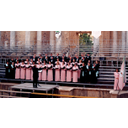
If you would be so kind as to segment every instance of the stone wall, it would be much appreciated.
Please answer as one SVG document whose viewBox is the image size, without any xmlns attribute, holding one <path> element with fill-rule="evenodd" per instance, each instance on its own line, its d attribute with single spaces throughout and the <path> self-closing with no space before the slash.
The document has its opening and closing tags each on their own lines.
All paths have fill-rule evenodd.
<svg viewBox="0 0 128 128">
<path fill-rule="evenodd" d="M 80 96 L 84 96 L 96 98 L 128 98 L 128 93 L 127 91 L 123 91 L 117 92 L 119 91 L 115 91 L 112 89 L 108 89 L 92 88 L 88 88 L 76 87 L 72 87 L 66 86 L 68 87 L 64 86 L 60 86 L 58 87 L 59 93 L 59 94 L 63 95 L 67 95 Z"/>
</svg>

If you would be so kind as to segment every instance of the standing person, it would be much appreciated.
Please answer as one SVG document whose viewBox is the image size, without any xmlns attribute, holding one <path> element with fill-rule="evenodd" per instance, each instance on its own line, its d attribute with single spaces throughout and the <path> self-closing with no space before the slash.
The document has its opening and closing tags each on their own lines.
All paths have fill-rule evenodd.
<svg viewBox="0 0 128 128">
<path fill-rule="evenodd" d="M 43 57 L 41 55 L 40 58 L 39 58 L 41 63 L 43 63 Z"/>
<path fill-rule="evenodd" d="M 69 61 L 71 56 L 69 55 L 68 54 L 67 61 L 68 63 Z"/>
<path fill-rule="evenodd" d="M 67 58 L 65 54 L 63 54 L 64 58 L 64 61 L 67 62 Z"/>
<path fill-rule="evenodd" d="M 83 63 L 87 64 L 86 63 L 85 57 L 82 57 L 81 61 L 82 59 L 82 63 Z"/>
<path fill-rule="evenodd" d="M 96 83 L 97 82 L 96 71 L 96 64 L 94 63 L 92 67 L 92 83 Z"/>
<path fill-rule="evenodd" d="M 26 59 L 24 63 L 27 64 L 28 64 L 29 60 L 30 59 Z"/>
<path fill-rule="evenodd" d="M 49 58 L 46 53 L 45 56 L 43 60 L 44 61 L 48 64 L 49 60 Z"/>
<path fill-rule="evenodd" d="M 17 63 L 17 60 L 20 64 L 20 59 L 18 59 L 18 56 L 15 60 L 15 63 Z"/>
<path fill-rule="evenodd" d="M 46 81 L 47 79 L 47 68 L 46 70 L 47 66 L 47 65 L 45 61 L 44 62 L 41 68 L 42 68 L 42 81 Z"/>
<path fill-rule="evenodd" d="M 85 83 L 86 81 L 86 68 L 85 63 L 82 63 L 82 65 L 80 69 L 81 70 L 80 77 L 80 81 L 81 83 Z"/>
<path fill-rule="evenodd" d="M 57 55 L 55 56 L 55 60 L 56 62 L 58 58 L 61 62 L 61 56 L 60 58 L 59 53 L 57 53 Z"/>
<path fill-rule="evenodd" d="M 52 55 L 50 58 L 51 65 L 52 63 L 54 67 L 55 60 L 54 62 L 54 57 Z"/>
<path fill-rule="evenodd" d="M 35 62 L 33 62 L 30 66 L 30 71 L 31 77 L 30 77 L 32 81 L 33 79 L 33 68 L 35 64 Z"/>
<path fill-rule="evenodd" d="M 16 70 L 15 75 L 15 79 L 20 79 L 20 64 L 18 60 L 17 63 L 15 65 Z"/>
<path fill-rule="evenodd" d="M 67 72 L 66 76 L 66 80 L 67 82 L 71 82 L 71 77 L 72 79 L 71 75 L 72 73 L 71 68 L 72 70 L 72 65 L 70 65 L 69 61 L 68 64 L 66 67 Z"/>
<path fill-rule="evenodd" d="M 51 52 L 49 59 L 50 60 L 52 60 L 53 59 L 54 61 L 54 57 Z"/>
<path fill-rule="evenodd" d="M 69 62 L 71 62 L 72 64 L 73 60 L 73 59 L 70 55 Z"/>
<path fill-rule="evenodd" d="M 38 69 L 38 77 L 39 75 L 38 80 L 41 81 L 42 79 L 42 66 L 40 60 L 36 66 Z"/>
<path fill-rule="evenodd" d="M 33 88 L 37 88 L 38 78 L 38 69 L 35 63 L 32 69 L 33 71 Z"/>
<path fill-rule="evenodd" d="M 28 60 L 26 66 L 25 64 L 26 70 L 26 80 L 30 80 L 31 79 L 31 75 L 30 72 L 31 68 Z"/>
<path fill-rule="evenodd" d="M 10 78 L 10 70 L 11 72 L 10 67 L 11 69 L 9 62 L 7 61 L 6 65 L 5 63 L 6 73 L 6 78 Z"/>
<path fill-rule="evenodd" d="M 26 64 L 25 66 L 23 59 L 22 62 L 20 66 L 21 70 L 20 75 L 20 79 L 25 79 L 26 73 Z"/>
<path fill-rule="evenodd" d="M 87 53 L 87 55 L 85 59 L 86 65 L 88 62 L 89 59 L 91 64 L 91 58 L 89 53 Z"/>
<path fill-rule="evenodd" d="M 74 58 L 77 63 L 79 63 L 79 59 L 80 60 L 77 54 L 75 54 L 75 58 Z"/>
<path fill-rule="evenodd" d="M 33 59 L 33 63 L 34 61 L 36 64 L 37 60 L 36 54 L 34 54 L 32 58 Z"/>
<path fill-rule="evenodd" d="M 90 63 L 89 62 L 86 66 L 87 72 L 87 82 L 91 83 L 89 82 L 91 82 L 92 74 L 92 68 Z"/>
<path fill-rule="evenodd" d="M 73 71 L 73 82 L 78 82 L 78 68 L 77 64 L 75 64 L 72 69 Z"/>
<path fill-rule="evenodd" d="M 65 71 L 66 73 L 65 69 L 66 67 L 65 62 L 62 62 L 61 69 L 61 81 L 64 82 L 65 80 L 65 76 L 66 74 Z"/>
<path fill-rule="evenodd" d="M 40 61 L 41 64 L 40 58 L 38 58 L 36 62 L 36 64 L 39 64 Z"/>
<path fill-rule="evenodd" d="M 57 65 L 57 63 L 61 64 L 61 63 L 58 58 L 57 61 L 56 60 L 55 65 Z"/>
<path fill-rule="evenodd" d="M 60 65 L 58 61 L 57 64 L 55 66 L 55 81 L 60 81 Z"/>
<path fill-rule="evenodd" d="M 51 64 L 50 60 L 48 66 L 47 64 L 48 73 L 47 80 L 49 81 L 53 81 L 53 64 Z"/>
<path fill-rule="evenodd" d="M 76 64 L 75 59 L 73 59 L 72 63 L 72 67 L 73 66 Z"/>
<path fill-rule="evenodd" d="M 34 64 L 33 63 L 33 59 L 30 59 L 30 65 Z"/>
<path fill-rule="evenodd" d="M 81 55 L 80 60 L 81 58 L 81 61 L 84 56 L 84 54 L 82 52 Z"/>
<path fill-rule="evenodd" d="M 95 65 L 96 73 L 96 77 L 99 77 L 99 63 L 100 62 L 96 61 L 96 67 Z"/>
<path fill-rule="evenodd" d="M 78 78 L 80 78 L 81 71 L 82 63 L 81 59 L 80 58 L 78 65 Z"/>
<path fill-rule="evenodd" d="M 114 90 L 119 90 L 119 70 L 117 68 L 115 73 L 114 71 L 114 78 L 115 76 L 114 85 Z"/>
<path fill-rule="evenodd" d="M 14 61 L 12 61 L 11 68 L 11 73 L 10 71 L 11 75 L 11 79 L 15 79 L 15 65 Z"/>
<path fill-rule="evenodd" d="M 14 62 L 15 65 L 15 62 L 13 58 L 10 60 L 10 64 L 12 64 Z"/>
</svg>

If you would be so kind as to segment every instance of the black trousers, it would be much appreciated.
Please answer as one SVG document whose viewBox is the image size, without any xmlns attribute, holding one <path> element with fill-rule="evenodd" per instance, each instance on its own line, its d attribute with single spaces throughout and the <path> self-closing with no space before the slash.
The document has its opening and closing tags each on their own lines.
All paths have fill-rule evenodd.
<svg viewBox="0 0 128 128">
<path fill-rule="evenodd" d="M 37 88 L 38 78 L 37 79 L 33 78 L 33 88 Z"/>
</svg>

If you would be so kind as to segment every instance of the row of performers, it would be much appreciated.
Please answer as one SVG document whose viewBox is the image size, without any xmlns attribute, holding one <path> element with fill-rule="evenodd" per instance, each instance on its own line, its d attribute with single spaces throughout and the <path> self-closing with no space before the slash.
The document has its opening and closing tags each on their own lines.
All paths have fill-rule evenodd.
<svg viewBox="0 0 128 128">
<path fill-rule="evenodd" d="M 6 70 L 6 77 L 9 78 L 9 73 L 14 80 L 14 78 L 16 79 L 20 79 L 33 80 L 33 67 L 36 65 L 36 69 L 37 67 L 38 69 L 38 80 L 41 81 L 47 81 L 45 80 L 51 81 L 55 80 L 56 81 L 78 82 L 78 79 L 80 79 L 80 82 L 95 82 L 97 81 L 98 73 L 99 64 L 94 63 L 92 66 L 91 63 L 89 63 L 86 65 L 83 63 L 71 63 L 59 62 L 57 61 L 55 66 L 53 66 L 49 60 L 49 64 L 46 64 L 45 60 L 43 64 L 40 63 L 40 60 L 37 65 L 34 61 L 31 65 L 29 61 L 28 61 L 26 65 L 23 60 L 20 64 L 17 60 L 17 62 L 15 65 L 13 61 L 10 67 L 8 61 L 6 65 L 5 64 Z"/>
<path fill-rule="evenodd" d="M 89 54 L 88 53 L 86 57 L 83 56 L 83 54 L 81 54 L 80 58 L 77 54 L 73 57 L 70 56 L 70 54 L 67 58 L 65 55 L 65 53 L 63 56 L 59 56 L 59 54 L 58 54 L 55 56 L 52 55 L 52 54 L 49 56 L 48 57 L 46 53 L 45 56 L 41 56 L 41 54 L 38 56 L 35 55 L 31 57 L 30 58 L 31 63 L 33 61 L 36 63 L 40 61 L 42 64 L 45 60 L 46 63 L 49 63 L 49 61 L 54 65 L 57 60 L 61 61 L 61 62 L 65 61 L 66 62 L 71 62 L 69 63 L 75 62 L 79 63 L 80 59 L 82 62 L 83 63 L 88 64 L 86 63 L 91 62 L 91 58 Z M 12 61 L 18 62 L 17 61 L 21 62 L 22 61 L 18 58 L 14 59 L 9 59 L 10 64 Z M 23 61 L 27 62 L 29 60 L 27 59 Z"/>
</svg>

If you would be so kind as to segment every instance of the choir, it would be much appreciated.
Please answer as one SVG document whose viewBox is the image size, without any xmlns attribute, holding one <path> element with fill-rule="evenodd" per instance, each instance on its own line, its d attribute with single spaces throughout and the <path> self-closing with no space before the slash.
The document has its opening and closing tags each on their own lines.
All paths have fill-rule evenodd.
<svg viewBox="0 0 128 128">
<path fill-rule="evenodd" d="M 34 68 L 34 66 L 35 64 L 38 70 L 38 80 L 41 81 L 59 81 L 66 82 L 64 81 L 71 82 L 80 82 L 84 83 L 86 82 L 91 83 L 95 83 L 97 82 L 97 78 L 99 75 L 99 71 L 98 73 L 99 67 L 99 62 L 97 61 L 92 64 L 91 62 L 91 58 L 89 54 L 87 54 L 86 58 L 82 53 L 80 58 L 78 55 L 75 55 L 75 57 L 71 57 L 70 54 L 67 58 L 64 53 L 63 56 L 59 56 L 59 54 L 58 54 L 55 56 L 54 57 L 51 53 L 49 57 L 46 53 L 44 57 L 40 54 L 37 58 L 36 55 L 35 55 L 29 58 L 31 59 L 22 60 L 18 59 L 19 58 L 8 60 L 5 66 L 6 68 L 6 77 L 9 78 L 16 79 L 20 79 L 33 80 Z"/>
</svg>

